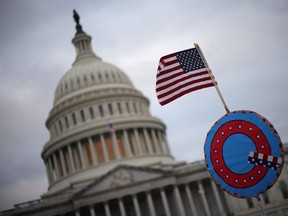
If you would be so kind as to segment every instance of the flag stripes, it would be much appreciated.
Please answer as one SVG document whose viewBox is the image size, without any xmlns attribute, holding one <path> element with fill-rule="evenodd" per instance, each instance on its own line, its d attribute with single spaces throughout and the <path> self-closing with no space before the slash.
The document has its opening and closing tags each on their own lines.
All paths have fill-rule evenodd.
<svg viewBox="0 0 288 216">
<path fill-rule="evenodd" d="M 214 86 L 214 83 L 198 52 L 196 48 L 191 49 L 182 51 L 164 56 L 160 59 L 157 74 L 156 87 L 156 91 L 159 103 L 162 105 L 164 105 L 190 92 L 204 88 Z"/>
</svg>

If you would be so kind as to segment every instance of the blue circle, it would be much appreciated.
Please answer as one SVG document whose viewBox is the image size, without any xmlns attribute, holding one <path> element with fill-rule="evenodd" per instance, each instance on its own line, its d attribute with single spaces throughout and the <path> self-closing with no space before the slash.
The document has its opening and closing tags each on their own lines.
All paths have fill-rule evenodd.
<svg viewBox="0 0 288 216">
<path fill-rule="evenodd" d="M 275 183 L 281 172 L 284 161 L 284 152 L 279 135 L 270 122 L 260 115 L 251 111 L 235 111 L 225 115 L 215 123 L 207 134 L 207 135 L 204 147 L 205 159 L 210 174 L 227 192 L 236 197 L 255 197 L 267 190 Z M 228 184 L 218 175 L 213 166 L 210 154 L 212 141 L 219 128 L 226 123 L 234 120 L 241 120 L 249 122 L 258 127 L 264 134 L 268 142 L 271 151 L 271 155 L 275 157 L 282 158 L 282 163 L 279 168 L 275 170 L 268 168 L 267 172 L 261 180 L 253 186 L 244 188 L 236 188 Z M 258 165 L 248 163 L 248 156 L 250 151 L 257 151 L 256 145 L 248 136 L 237 134 L 235 133 L 225 140 L 222 150 L 223 159 L 228 168 L 234 173 L 246 175 L 253 167 Z"/>
<path fill-rule="evenodd" d="M 256 148 L 254 143 L 248 136 L 238 133 L 240 134 L 234 134 L 227 138 L 223 147 L 223 156 L 225 163 L 230 170 L 235 173 L 240 174 L 244 174 L 249 172 L 254 166 L 254 165 L 247 162 L 248 157 L 250 152 L 251 151 L 255 152 Z"/>
</svg>

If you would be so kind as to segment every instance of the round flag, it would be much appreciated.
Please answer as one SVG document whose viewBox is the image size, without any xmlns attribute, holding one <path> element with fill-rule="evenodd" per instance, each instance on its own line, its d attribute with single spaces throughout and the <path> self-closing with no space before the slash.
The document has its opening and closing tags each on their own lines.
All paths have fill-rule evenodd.
<svg viewBox="0 0 288 216">
<path fill-rule="evenodd" d="M 233 196 L 238 197 L 255 197 L 272 187 L 280 174 L 284 163 L 284 150 L 279 136 L 277 132 L 269 121 L 257 113 L 250 111 L 235 111 L 227 114 L 218 120 L 211 128 L 207 135 L 204 148 L 206 163 L 208 169 L 211 175 L 221 187 Z"/>
</svg>

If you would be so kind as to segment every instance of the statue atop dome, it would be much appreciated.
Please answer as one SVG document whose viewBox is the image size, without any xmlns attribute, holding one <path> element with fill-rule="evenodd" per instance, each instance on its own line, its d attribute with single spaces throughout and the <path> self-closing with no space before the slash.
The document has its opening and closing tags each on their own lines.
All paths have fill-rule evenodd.
<svg viewBox="0 0 288 216">
<path fill-rule="evenodd" d="M 76 35 L 79 34 L 84 33 L 82 29 L 82 26 L 80 24 L 79 19 L 80 21 L 80 17 L 74 8 L 73 13 L 73 17 L 76 23 Z"/>
</svg>

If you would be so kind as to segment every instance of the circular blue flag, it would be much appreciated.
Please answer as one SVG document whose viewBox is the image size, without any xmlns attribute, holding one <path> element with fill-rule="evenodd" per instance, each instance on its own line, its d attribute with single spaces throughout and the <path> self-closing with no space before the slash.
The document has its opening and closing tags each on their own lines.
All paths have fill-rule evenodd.
<svg viewBox="0 0 288 216">
<path fill-rule="evenodd" d="M 204 148 L 206 164 L 211 175 L 223 189 L 233 196 L 238 197 L 255 197 L 272 187 L 280 174 L 284 163 L 284 150 L 279 136 L 277 132 L 269 121 L 257 113 L 250 111 L 235 111 L 227 114 L 218 120 L 211 128 L 207 135 Z"/>
</svg>

